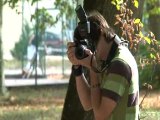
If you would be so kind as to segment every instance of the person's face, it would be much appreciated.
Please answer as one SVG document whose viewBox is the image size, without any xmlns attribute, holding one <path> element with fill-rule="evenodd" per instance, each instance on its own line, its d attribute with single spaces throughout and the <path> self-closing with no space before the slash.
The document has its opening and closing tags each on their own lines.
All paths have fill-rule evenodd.
<svg viewBox="0 0 160 120">
<path fill-rule="evenodd" d="M 111 46 L 111 43 L 106 42 L 106 39 L 102 33 L 99 38 L 99 39 L 96 49 L 96 53 L 97 55 L 96 56 L 101 60 L 106 60 Z"/>
</svg>

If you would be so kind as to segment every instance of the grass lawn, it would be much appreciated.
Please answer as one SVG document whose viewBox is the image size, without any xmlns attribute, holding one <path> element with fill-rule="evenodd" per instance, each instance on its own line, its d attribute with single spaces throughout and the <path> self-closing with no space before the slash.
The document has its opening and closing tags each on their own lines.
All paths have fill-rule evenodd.
<svg viewBox="0 0 160 120">
<path fill-rule="evenodd" d="M 141 120 L 160 120 L 160 91 L 151 91 L 145 98 L 143 102 L 142 107 L 140 110 L 140 116 Z M 145 93 L 145 91 L 141 91 L 140 94 L 140 103 Z"/>
<path fill-rule="evenodd" d="M 45 64 L 45 66 L 47 68 L 52 67 L 50 66 L 58 67 L 62 67 L 62 64 L 64 64 L 64 67 L 70 68 L 71 66 L 71 64 L 68 59 L 67 56 L 61 57 L 63 56 L 46 56 L 45 59 L 45 62 L 44 64 L 43 62 L 44 62 L 43 60 L 41 64 L 40 62 L 39 64 L 40 64 L 44 65 Z M 23 61 L 18 60 L 14 59 L 9 61 L 4 61 L 4 68 L 7 69 L 15 69 L 23 67 L 22 66 L 22 62 Z M 25 62 L 23 64 L 26 65 L 27 61 L 28 60 L 24 60 L 23 62 Z"/>
<path fill-rule="evenodd" d="M 160 120 L 160 110 L 156 109 L 143 109 L 142 111 L 141 109 L 140 119 L 143 120 Z"/>
<path fill-rule="evenodd" d="M 11 96 L 8 98 L 0 98 L 0 120 L 60 120 L 63 107 L 64 100 L 66 92 L 66 87 L 56 87 L 56 88 L 53 86 L 46 87 L 39 87 L 35 88 L 31 87 L 19 88 L 13 88 L 9 89 L 10 91 Z"/>
<path fill-rule="evenodd" d="M 0 120 L 60 120 L 63 107 L 64 99 L 66 94 L 67 88 L 67 86 L 63 86 L 59 87 L 55 86 L 40 86 L 35 88 L 33 87 L 27 87 L 11 88 L 9 89 L 10 93 L 10 97 L 8 98 L 0 97 Z M 144 101 L 142 107 L 141 114 L 140 116 L 141 120 L 160 120 L 160 110 L 159 112 L 160 104 L 160 92 L 155 92 L 153 93 L 148 95 Z M 141 92 L 141 100 L 144 93 L 145 92 Z"/>
</svg>

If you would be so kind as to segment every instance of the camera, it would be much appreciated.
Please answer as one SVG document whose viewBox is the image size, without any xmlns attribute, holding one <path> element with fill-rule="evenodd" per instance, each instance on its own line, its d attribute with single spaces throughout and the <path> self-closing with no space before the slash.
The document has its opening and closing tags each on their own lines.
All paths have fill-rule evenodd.
<svg viewBox="0 0 160 120">
<path fill-rule="evenodd" d="M 75 54 L 76 58 L 80 60 L 87 57 L 88 56 L 85 52 L 85 49 L 88 49 L 88 41 L 86 40 L 82 40 L 78 41 L 78 40 L 74 42 L 76 43 Z"/>
<path fill-rule="evenodd" d="M 79 20 L 79 22 L 77 28 L 75 29 L 74 36 L 75 48 L 76 46 L 75 51 L 75 55 L 77 59 L 82 59 L 88 56 L 85 52 L 85 49 L 91 49 L 89 41 L 90 37 L 89 35 L 90 33 L 90 23 L 87 18 L 87 16 L 84 10 L 81 5 L 78 5 L 75 10 L 78 18 Z"/>
<path fill-rule="evenodd" d="M 95 50 L 96 42 L 101 33 L 100 28 L 100 27 L 96 22 L 89 20 L 88 16 L 87 15 L 81 5 L 78 5 L 75 10 L 78 18 L 79 20 L 78 24 L 74 32 L 74 36 L 75 48 L 76 46 L 75 50 L 75 54 L 76 58 L 81 60 L 82 59 L 88 56 L 85 52 L 85 49 L 90 49 L 93 53 Z M 120 45 L 122 42 L 120 38 L 119 38 L 117 34 L 114 39 L 115 43 L 115 44 Z"/>
</svg>

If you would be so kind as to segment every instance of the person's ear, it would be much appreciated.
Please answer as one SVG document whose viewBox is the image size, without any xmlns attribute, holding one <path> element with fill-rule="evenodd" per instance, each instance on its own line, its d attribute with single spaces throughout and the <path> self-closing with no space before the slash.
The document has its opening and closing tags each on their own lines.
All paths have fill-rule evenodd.
<svg viewBox="0 0 160 120">
<path fill-rule="evenodd" d="M 102 28 L 100 28 L 100 32 L 103 32 Z"/>
<path fill-rule="evenodd" d="M 103 29 L 101 27 L 100 29 L 100 35 L 105 35 L 105 33 Z"/>
</svg>

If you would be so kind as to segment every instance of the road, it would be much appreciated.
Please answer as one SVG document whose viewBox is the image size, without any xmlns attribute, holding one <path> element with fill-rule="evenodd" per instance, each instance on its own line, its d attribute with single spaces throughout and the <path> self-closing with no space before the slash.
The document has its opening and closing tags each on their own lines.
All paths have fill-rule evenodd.
<svg viewBox="0 0 160 120">
<path fill-rule="evenodd" d="M 53 67 L 49 69 L 45 72 L 47 73 L 46 75 L 42 75 L 41 73 L 42 72 L 38 70 L 37 78 L 35 78 L 35 74 L 33 72 L 33 75 L 28 78 L 22 78 L 21 71 L 21 69 L 11 70 L 7 69 L 9 70 L 4 70 L 5 76 L 4 85 L 8 87 L 26 86 L 41 85 L 53 85 L 62 84 L 66 84 L 68 83 L 71 72 L 71 70 L 65 70 L 65 74 L 63 76 L 62 71 L 61 69 L 53 68 Z"/>
<path fill-rule="evenodd" d="M 71 72 L 71 68 L 70 65 L 66 68 L 67 67 L 63 68 L 62 69 L 62 65 L 60 64 L 62 60 L 64 60 L 68 62 L 68 59 L 65 55 L 64 57 L 60 56 L 46 56 L 46 62 L 50 62 L 49 61 L 57 63 L 56 65 L 47 67 L 44 75 L 41 69 L 39 68 L 37 68 L 37 77 L 35 80 L 35 71 L 33 71 L 32 75 L 28 78 L 22 78 L 22 69 L 20 68 L 14 69 L 16 68 L 8 69 L 4 69 L 5 78 L 4 83 L 4 85 L 8 87 L 23 86 L 39 85 L 43 85 L 60 84 L 66 84 L 68 83 Z"/>
</svg>

